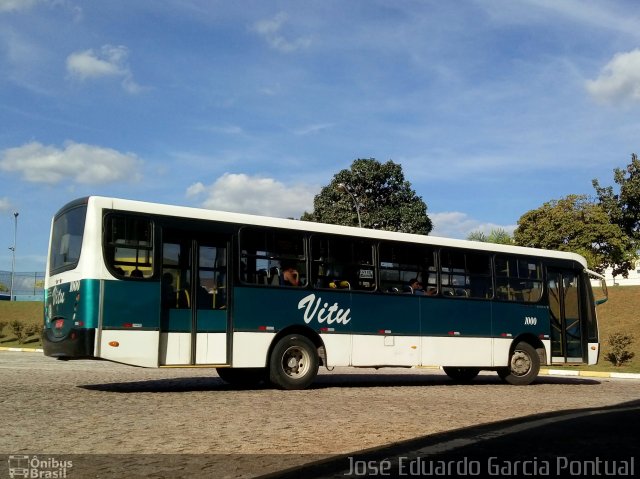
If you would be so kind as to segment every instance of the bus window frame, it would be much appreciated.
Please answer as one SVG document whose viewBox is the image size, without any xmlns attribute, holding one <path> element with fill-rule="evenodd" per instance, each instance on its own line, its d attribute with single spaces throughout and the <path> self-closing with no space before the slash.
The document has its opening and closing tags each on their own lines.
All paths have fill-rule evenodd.
<svg viewBox="0 0 640 479">
<path fill-rule="evenodd" d="M 437 255 L 437 264 L 438 284 L 439 288 L 438 295 L 450 299 L 459 299 L 481 301 L 492 301 L 496 299 L 494 264 L 495 253 L 487 251 L 446 246 L 438 248 Z M 471 291 L 472 278 L 484 278 L 487 280 L 486 285 L 489 289 L 491 294 L 485 297 L 479 296 L 451 294 L 451 295 L 445 294 L 446 290 L 458 290 Z M 444 273 L 443 252 L 450 252 L 465 255 L 465 269 L 461 272 L 455 271 Z M 486 256 L 488 260 L 488 274 L 483 274 L 471 273 L 467 266 L 467 254 Z M 444 284 L 443 276 L 448 276 L 449 280 L 454 276 L 460 276 L 464 278 L 465 282 L 462 288 L 457 288 L 449 284 Z M 467 279 L 470 284 L 466 284 Z"/>
<path fill-rule="evenodd" d="M 131 281 L 153 281 L 158 279 L 158 270 L 157 266 L 158 256 L 156 241 L 157 222 L 155 217 L 147 214 L 138 213 L 126 211 L 110 210 L 103 213 L 101 238 L 103 257 L 103 261 L 108 271 L 115 277 L 120 280 Z M 110 244 L 107 240 L 108 228 L 109 224 L 109 219 L 114 217 L 142 219 L 148 222 L 150 226 L 149 253 L 150 260 L 151 276 L 133 277 L 129 275 L 124 275 L 118 271 L 110 259 L 113 259 L 109 253 L 109 248 L 116 246 Z M 134 248 L 144 250 L 148 248 Z"/>
<path fill-rule="evenodd" d="M 423 253 L 429 252 L 432 258 L 432 264 L 428 264 L 424 261 L 410 265 L 419 269 L 411 276 L 420 279 L 424 289 L 423 293 L 417 293 L 429 296 L 437 296 L 440 290 L 439 283 L 439 248 L 432 245 L 417 243 L 405 243 L 393 241 L 379 241 L 376 250 L 377 253 L 376 260 L 378 271 L 378 292 L 391 295 L 406 294 L 417 294 L 411 288 L 411 291 L 405 290 L 406 286 L 410 288 L 409 284 L 403 286 L 402 290 L 398 291 L 391 291 L 383 287 L 382 275 L 383 271 L 396 271 L 400 273 L 414 270 L 400 269 L 400 266 L 406 266 L 409 264 L 402 264 L 398 263 L 398 268 L 383 267 L 382 249 L 386 247 L 393 248 L 403 248 L 403 245 L 420 252 L 415 256 L 425 260 L 427 256 Z M 428 279 L 431 274 L 435 275 L 435 284 L 429 283 Z M 426 271 L 420 268 L 427 266 Z M 434 268 L 432 271 L 428 268 Z M 427 279 L 424 278 L 426 273 Z"/>
<path fill-rule="evenodd" d="M 235 256 L 237 260 L 238 276 L 239 284 L 249 286 L 280 288 L 298 289 L 299 290 L 308 289 L 310 284 L 309 255 L 309 248 L 308 243 L 309 235 L 307 232 L 293 229 L 273 228 L 267 226 L 255 225 L 242 225 L 237 232 L 237 252 Z M 291 258 L 284 256 L 276 256 L 269 258 L 260 258 L 256 255 L 252 255 L 244 252 L 242 241 L 243 237 L 246 232 L 251 230 L 255 231 L 259 230 L 267 233 L 278 234 L 294 233 L 302 238 L 302 252 L 304 256 L 303 260 Z M 281 264 L 282 261 L 290 261 L 299 264 L 304 264 L 306 281 L 305 283 L 297 286 L 282 284 L 272 284 L 268 282 L 265 284 L 258 282 L 248 281 L 248 273 L 243 274 L 243 259 L 253 257 L 257 259 L 265 259 L 272 260 Z M 253 275 L 255 275 L 260 270 L 256 270 Z M 281 275 L 282 271 L 277 274 Z"/>
<path fill-rule="evenodd" d="M 320 232 L 309 234 L 307 238 L 308 244 L 309 278 L 308 282 L 313 290 L 326 291 L 335 291 L 365 293 L 369 294 L 379 292 L 379 282 L 380 280 L 378 258 L 377 252 L 380 241 L 372 238 L 341 235 Z M 314 239 L 319 238 L 330 240 L 343 240 L 351 243 L 352 247 L 354 241 L 367 242 L 371 250 L 371 264 L 357 263 L 359 266 L 370 266 L 373 273 L 372 282 L 374 286 L 370 289 L 365 289 L 353 288 L 347 279 L 341 279 L 337 281 L 337 275 L 334 280 L 329 282 L 328 286 L 318 286 L 318 281 L 322 278 L 326 280 L 332 275 L 319 275 L 315 270 L 314 247 Z M 325 260 L 321 264 L 325 265 L 329 262 Z M 346 278 L 344 272 L 340 276 Z M 359 275 L 356 280 L 363 279 Z M 350 267 L 356 263 L 349 263 Z M 318 259 L 318 265 L 322 262 Z"/>
<path fill-rule="evenodd" d="M 82 253 L 86 228 L 87 215 L 89 210 L 87 202 L 85 201 L 79 204 L 76 204 L 65 209 L 55 216 L 53 222 L 51 234 L 51 243 L 53 243 L 53 237 L 55 230 L 55 224 L 57 220 L 73 211 L 80 209 L 84 209 L 82 232 L 79 251 L 76 260 L 54 268 L 52 264 L 53 255 L 53 251 L 50 252 L 48 260 L 49 260 L 48 265 L 50 270 L 49 274 L 54 275 L 75 269 L 78 266 Z"/>
<path fill-rule="evenodd" d="M 547 281 L 545 272 L 550 262 L 536 256 L 520 255 L 505 253 L 493 253 L 493 269 L 492 273 L 494 282 L 494 299 L 503 302 L 521 304 L 537 304 L 541 302 L 547 293 L 546 283 Z M 528 281 L 532 283 L 537 283 L 540 285 L 538 298 L 534 301 L 522 299 L 514 299 L 502 298 L 498 293 L 498 288 L 503 286 L 499 284 L 500 279 L 508 281 L 514 280 L 519 281 Z M 535 261 L 540 273 L 537 279 L 526 278 L 518 276 L 511 276 L 508 274 L 505 276 L 498 276 L 497 258 L 503 258 L 513 260 L 517 262 L 522 261 L 530 262 Z M 515 291 L 525 291 L 523 289 Z M 512 294 L 508 292 L 506 294 Z"/>
</svg>

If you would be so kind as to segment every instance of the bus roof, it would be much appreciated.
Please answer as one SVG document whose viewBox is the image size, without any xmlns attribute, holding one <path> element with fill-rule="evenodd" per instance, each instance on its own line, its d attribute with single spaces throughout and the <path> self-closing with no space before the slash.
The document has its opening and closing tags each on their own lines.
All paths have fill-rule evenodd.
<svg viewBox="0 0 640 479">
<path fill-rule="evenodd" d="M 584 257 L 576 253 L 465 240 L 423 235 L 362 228 L 255 215 L 182 206 L 170 205 L 133 200 L 95 196 L 74 200 L 63 207 L 55 216 L 69 208 L 85 203 L 101 208 L 132 211 L 144 213 L 212 221 L 224 222 L 242 225 L 262 226 L 320 233 L 325 233 L 374 239 L 404 242 L 437 246 L 445 246 L 477 250 L 482 251 L 544 257 L 576 261 L 587 269 L 587 263 Z"/>
</svg>

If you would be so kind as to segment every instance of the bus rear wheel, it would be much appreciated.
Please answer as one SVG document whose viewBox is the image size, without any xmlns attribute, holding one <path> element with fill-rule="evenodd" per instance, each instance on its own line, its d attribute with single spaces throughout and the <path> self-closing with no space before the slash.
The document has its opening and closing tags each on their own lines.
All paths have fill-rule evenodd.
<svg viewBox="0 0 640 479">
<path fill-rule="evenodd" d="M 540 368 L 540 358 L 535 348 L 528 343 L 521 342 L 516 345 L 511 354 L 508 367 L 498 369 L 498 374 L 502 380 L 509 384 L 516 385 L 527 385 L 532 383 L 538 375 Z"/>
<path fill-rule="evenodd" d="M 309 339 L 304 336 L 298 335 L 288 335 L 278 341 L 272 351 L 269 362 L 269 378 L 272 384 L 280 388 L 289 390 L 304 389 L 308 387 L 314 380 L 317 374 L 319 365 L 319 361 L 316 347 Z"/>
<path fill-rule="evenodd" d="M 471 381 L 479 374 L 480 370 L 479 368 L 467 367 L 443 367 L 444 372 L 454 381 L 462 383 L 466 383 Z"/>
</svg>

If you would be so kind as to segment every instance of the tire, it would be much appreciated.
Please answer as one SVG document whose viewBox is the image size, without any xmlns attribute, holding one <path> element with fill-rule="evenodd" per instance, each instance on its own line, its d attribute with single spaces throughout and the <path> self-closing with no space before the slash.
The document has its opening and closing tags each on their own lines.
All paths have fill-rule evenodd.
<svg viewBox="0 0 640 479">
<path fill-rule="evenodd" d="M 290 390 L 305 389 L 313 382 L 317 374 L 319 365 L 319 361 L 316 347 L 309 339 L 304 336 L 294 334 L 286 336 L 278 341 L 272 351 L 269 361 L 269 379 L 273 385 L 282 389 Z"/>
<path fill-rule="evenodd" d="M 216 368 L 217 373 L 222 380 L 231 385 L 241 387 L 254 387 L 258 385 L 263 381 L 266 381 L 266 368 Z"/>
<path fill-rule="evenodd" d="M 508 367 L 498 369 L 498 374 L 503 381 L 509 384 L 516 385 L 527 385 L 532 383 L 538 375 L 540 368 L 540 358 L 535 348 L 528 343 L 521 342 L 516 345 L 511 354 Z"/>
<path fill-rule="evenodd" d="M 460 383 L 466 383 L 470 382 L 479 374 L 480 370 L 479 368 L 469 367 L 443 367 L 444 372 L 453 380 Z"/>
</svg>

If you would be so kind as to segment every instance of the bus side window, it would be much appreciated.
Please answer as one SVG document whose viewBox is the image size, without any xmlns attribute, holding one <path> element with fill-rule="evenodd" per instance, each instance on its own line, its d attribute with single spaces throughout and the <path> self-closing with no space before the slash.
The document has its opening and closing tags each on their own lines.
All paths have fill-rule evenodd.
<svg viewBox="0 0 640 479">
<path fill-rule="evenodd" d="M 437 284 L 435 272 L 435 257 L 434 250 L 426 246 L 384 242 L 379 245 L 380 288 L 383 292 L 395 294 L 437 295 Z"/>
<path fill-rule="evenodd" d="M 120 278 L 144 279 L 152 277 L 154 272 L 153 265 L 153 225 L 151 220 L 138 216 L 128 216 L 116 214 L 111 214 L 105 218 L 104 241 L 104 252 L 106 264 L 113 275 Z"/>
<path fill-rule="evenodd" d="M 245 227 L 240 230 L 241 271 L 241 279 L 246 283 L 271 286 L 298 287 L 305 287 L 307 283 L 307 272 L 305 242 L 303 233 L 297 231 L 279 230 L 255 227 Z"/>
<path fill-rule="evenodd" d="M 518 302 L 536 302 L 540 300 L 542 296 L 542 266 L 539 260 L 532 258 L 527 258 L 512 256 L 496 255 L 495 260 L 496 297 L 502 300 Z"/>
<path fill-rule="evenodd" d="M 340 289 L 349 290 L 372 291 L 376 289 L 376 269 L 373 259 L 374 246 L 372 241 L 345 237 L 326 237 L 315 234 L 311 239 L 311 246 L 312 282 L 315 288 L 324 289 Z"/>
<path fill-rule="evenodd" d="M 458 297 L 488 299 L 493 298 L 493 289 L 491 283 L 491 260 L 489 254 L 481 252 L 470 252 L 459 250 L 443 248 L 440 253 L 440 272 L 443 295 Z"/>
</svg>

